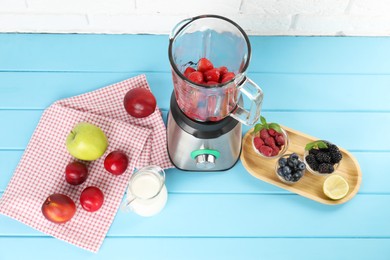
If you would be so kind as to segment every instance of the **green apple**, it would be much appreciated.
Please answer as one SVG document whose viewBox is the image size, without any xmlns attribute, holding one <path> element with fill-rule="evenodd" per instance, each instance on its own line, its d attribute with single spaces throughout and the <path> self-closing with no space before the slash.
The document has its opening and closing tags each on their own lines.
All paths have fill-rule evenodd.
<svg viewBox="0 0 390 260">
<path fill-rule="evenodd" d="M 66 141 L 66 145 L 68 150 L 71 155 L 78 159 L 83 160 L 90 161 L 95 160 L 102 156 L 106 150 L 108 145 L 107 137 L 102 130 L 98 127 L 92 124 L 85 122 L 81 122 L 74 126 L 74 127 L 67 137 Z"/>
</svg>

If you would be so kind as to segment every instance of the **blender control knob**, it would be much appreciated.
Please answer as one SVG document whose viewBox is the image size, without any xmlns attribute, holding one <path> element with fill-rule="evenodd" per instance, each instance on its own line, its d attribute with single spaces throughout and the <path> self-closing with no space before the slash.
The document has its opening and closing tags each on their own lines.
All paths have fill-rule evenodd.
<svg viewBox="0 0 390 260">
<path fill-rule="evenodd" d="M 201 154 L 197 156 L 196 155 L 195 161 L 196 159 L 196 164 L 197 168 L 207 170 L 211 169 L 215 167 L 215 162 L 216 158 L 214 155 L 208 154 Z"/>
</svg>

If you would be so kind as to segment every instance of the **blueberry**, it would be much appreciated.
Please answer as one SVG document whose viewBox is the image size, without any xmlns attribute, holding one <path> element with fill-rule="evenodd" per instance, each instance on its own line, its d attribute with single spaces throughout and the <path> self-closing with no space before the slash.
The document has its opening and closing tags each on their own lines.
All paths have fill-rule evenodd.
<svg viewBox="0 0 390 260">
<path fill-rule="evenodd" d="M 286 175 L 291 174 L 291 172 L 292 172 L 290 167 L 286 166 L 285 166 L 281 169 L 283 170 L 283 174 Z"/>
<path fill-rule="evenodd" d="M 298 156 L 296 153 L 292 153 L 290 156 L 291 160 L 292 159 L 298 160 L 299 157 Z"/>
<path fill-rule="evenodd" d="M 279 163 L 280 166 L 283 167 L 287 164 L 287 159 L 285 158 L 280 158 L 278 163 Z"/>
<path fill-rule="evenodd" d="M 283 171 L 284 170 L 280 167 L 281 168 L 278 168 L 277 172 L 279 176 L 283 176 L 282 177 L 284 176 Z"/>
<path fill-rule="evenodd" d="M 284 179 L 287 181 L 291 181 L 292 179 L 293 174 L 292 176 L 292 174 L 288 174 L 284 176 Z"/>
<path fill-rule="evenodd" d="M 293 174 L 293 177 L 298 179 L 302 177 L 302 175 L 297 172 Z"/>
<path fill-rule="evenodd" d="M 301 170 L 305 170 L 306 166 L 305 163 L 301 162 L 298 164 L 298 169 Z"/>
<path fill-rule="evenodd" d="M 294 162 L 291 160 L 287 160 L 287 165 L 291 167 L 292 169 L 294 166 Z"/>
</svg>

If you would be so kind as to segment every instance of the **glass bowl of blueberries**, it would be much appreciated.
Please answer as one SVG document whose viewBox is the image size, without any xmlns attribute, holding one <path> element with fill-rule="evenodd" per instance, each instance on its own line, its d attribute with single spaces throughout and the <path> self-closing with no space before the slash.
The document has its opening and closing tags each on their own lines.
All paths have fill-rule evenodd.
<svg viewBox="0 0 390 260">
<path fill-rule="evenodd" d="M 337 146 L 327 141 L 323 140 L 319 140 L 308 143 L 305 147 L 304 160 L 307 166 L 307 170 L 311 173 L 318 176 L 326 176 L 331 174 L 335 172 L 339 165 L 342 159 L 342 154 Z"/>
<path fill-rule="evenodd" d="M 293 184 L 299 181 L 303 176 L 305 172 L 306 166 L 303 160 L 296 153 L 292 153 L 290 154 L 286 154 L 279 158 L 276 164 L 275 165 L 275 170 L 276 174 L 281 181 L 288 184 Z"/>
</svg>

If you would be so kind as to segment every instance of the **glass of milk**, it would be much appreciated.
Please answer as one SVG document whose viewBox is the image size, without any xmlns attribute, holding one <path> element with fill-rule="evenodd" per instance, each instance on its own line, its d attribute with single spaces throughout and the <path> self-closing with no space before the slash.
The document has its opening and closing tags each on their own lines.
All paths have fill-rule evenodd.
<svg viewBox="0 0 390 260">
<path fill-rule="evenodd" d="M 127 210 L 131 210 L 137 214 L 141 216 L 147 217 L 152 216 L 160 212 L 164 207 L 167 201 L 168 193 L 165 184 L 165 173 L 163 169 L 158 166 L 151 165 L 142 168 L 132 174 L 128 186 L 126 199 L 121 207 Z"/>
</svg>

